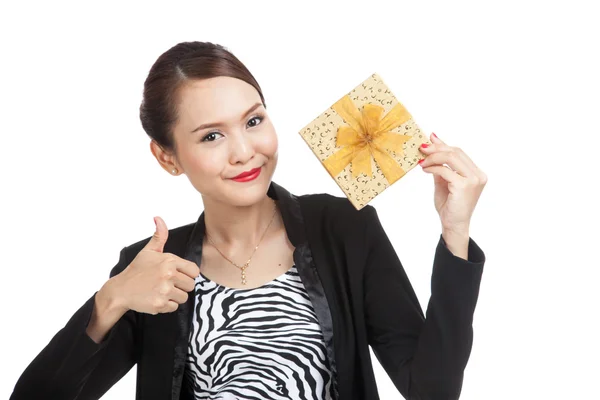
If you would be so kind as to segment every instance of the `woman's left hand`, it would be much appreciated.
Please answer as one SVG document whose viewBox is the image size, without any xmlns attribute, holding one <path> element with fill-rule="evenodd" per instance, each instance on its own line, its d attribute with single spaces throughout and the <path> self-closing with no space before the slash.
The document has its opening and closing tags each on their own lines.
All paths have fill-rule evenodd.
<svg viewBox="0 0 600 400">
<path fill-rule="evenodd" d="M 419 163 L 425 172 L 433 174 L 435 187 L 434 199 L 435 207 L 440 217 L 443 231 L 459 235 L 468 235 L 471 217 L 481 193 L 487 182 L 487 177 L 460 148 L 449 146 L 432 133 L 430 139 L 432 144 L 427 147 L 420 146 L 420 150 L 426 157 Z"/>
</svg>

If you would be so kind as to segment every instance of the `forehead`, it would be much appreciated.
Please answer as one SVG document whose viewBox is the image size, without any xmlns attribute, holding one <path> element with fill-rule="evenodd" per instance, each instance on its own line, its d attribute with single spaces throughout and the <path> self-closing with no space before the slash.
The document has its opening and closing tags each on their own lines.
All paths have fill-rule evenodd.
<svg viewBox="0 0 600 400">
<path fill-rule="evenodd" d="M 257 102 L 261 101 L 260 96 L 254 87 L 240 79 L 228 77 L 218 77 L 200 80 L 192 80 L 183 85 L 179 93 L 179 112 L 180 122 L 184 124 L 197 124 L 211 122 L 218 122 L 237 121 L 246 110 Z"/>
</svg>

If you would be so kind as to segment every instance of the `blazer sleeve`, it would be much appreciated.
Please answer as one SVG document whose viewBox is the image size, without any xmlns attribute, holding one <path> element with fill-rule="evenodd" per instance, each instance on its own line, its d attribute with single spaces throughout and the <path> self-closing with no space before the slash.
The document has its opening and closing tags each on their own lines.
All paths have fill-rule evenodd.
<svg viewBox="0 0 600 400">
<path fill-rule="evenodd" d="M 367 252 L 364 281 L 365 316 L 369 343 L 382 366 L 401 394 L 408 400 L 442 400 L 458 399 L 462 388 L 464 370 L 471 352 L 473 337 L 472 323 L 486 256 L 473 239 L 469 237 L 468 260 L 456 256 L 449 251 L 441 234 L 435 253 L 431 281 L 431 294 L 425 316 L 407 275 L 379 220 L 376 210 L 371 206 L 367 206 L 365 215 Z"/>
<path fill-rule="evenodd" d="M 135 346 L 136 331 L 138 322 L 136 313 L 130 310 L 112 327 L 101 343 L 96 343 L 85 332 L 94 307 L 96 292 L 75 312 L 63 328 L 59 330 L 45 347 L 28 366 L 17 381 L 10 399 L 15 400 L 51 399 L 62 400 L 86 400 L 99 399 L 104 393 L 130 370 L 137 360 Z M 122 248 L 117 266 L 111 270 L 110 277 L 120 273 L 128 264 L 126 248 Z"/>
</svg>

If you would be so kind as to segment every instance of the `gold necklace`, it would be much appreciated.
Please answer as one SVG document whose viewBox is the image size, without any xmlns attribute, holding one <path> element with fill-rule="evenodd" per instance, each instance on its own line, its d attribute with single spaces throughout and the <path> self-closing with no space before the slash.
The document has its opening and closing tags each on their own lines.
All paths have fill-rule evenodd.
<svg viewBox="0 0 600 400">
<path fill-rule="evenodd" d="M 274 210 L 273 215 L 259 242 L 255 247 L 253 252 L 249 259 L 241 266 L 232 261 L 219 250 L 210 237 L 206 231 L 207 238 L 210 243 L 220 254 L 224 258 L 232 264 L 241 270 L 241 282 L 244 286 L 246 283 L 246 276 L 245 271 L 259 246 L 273 221 L 276 214 L 276 204 L 274 201 Z"/>
</svg>

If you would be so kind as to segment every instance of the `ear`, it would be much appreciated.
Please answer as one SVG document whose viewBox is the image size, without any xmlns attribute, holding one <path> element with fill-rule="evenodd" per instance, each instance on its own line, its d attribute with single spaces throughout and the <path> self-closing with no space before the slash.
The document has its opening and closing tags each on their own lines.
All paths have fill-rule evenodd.
<svg viewBox="0 0 600 400">
<path fill-rule="evenodd" d="M 181 168 L 179 168 L 176 158 L 172 153 L 166 151 L 155 141 L 151 139 L 150 146 L 150 150 L 161 166 L 162 168 L 170 174 L 174 167 L 181 171 Z"/>
</svg>

